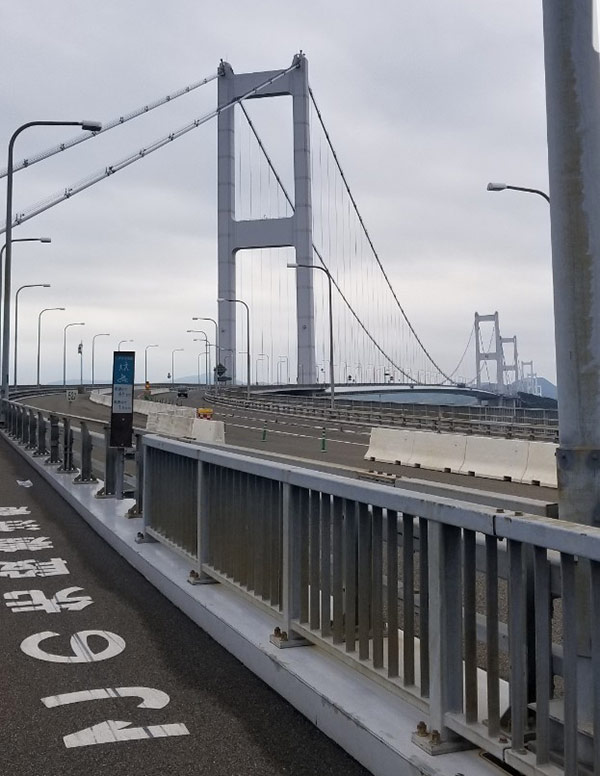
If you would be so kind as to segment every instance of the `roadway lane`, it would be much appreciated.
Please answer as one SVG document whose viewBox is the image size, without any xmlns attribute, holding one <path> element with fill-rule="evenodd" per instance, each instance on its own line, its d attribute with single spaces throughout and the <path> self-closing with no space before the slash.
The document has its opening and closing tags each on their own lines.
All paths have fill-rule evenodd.
<svg viewBox="0 0 600 776">
<path fill-rule="evenodd" d="M 334 465 L 338 474 L 355 477 L 373 470 L 408 479 L 415 479 L 526 498 L 555 502 L 557 497 L 555 489 L 504 481 L 473 477 L 398 465 L 366 461 L 364 457 L 368 447 L 371 427 L 344 421 L 324 426 L 315 419 L 212 404 L 205 399 L 203 389 L 190 390 L 189 399 L 176 399 L 175 394 L 165 394 L 160 397 L 168 402 L 197 407 L 214 406 L 214 419 L 225 422 L 226 444 L 242 447 L 263 457 L 277 455 L 297 459 L 297 464 L 319 469 L 327 469 Z M 86 396 L 80 396 L 72 405 L 70 413 L 87 417 L 108 420 L 108 408 L 91 403 Z M 26 399 L 24 403 L 62 413 L 69 413 L 68 403 L 63 393 Z M 145 416 L 134 415 L 134 425 L 145 428 Z M 99 420 L 96 431 L 105 423 Z M 322 439 L 325 427 L 325 451 Z"/>
<path fill-rule="evenodd" d="M 79 516 L 5 442 L 0 439 L 0 640 L 3 662 L 0 678 L 0 773 L 13 776 L 98 776 L 105 773 L 115 776 L 183 776 L 204 773 L 214 776 L 281 774 L 364 776 L 368 773 L 173 606 L 94 533 Z M 86 746 L 94 739 L 115 738 L 114 731 L 128 722 L 139 740 L 109 741 Z M 69 648 L 71 635 L 85 631 L 97 631 L 87 640 Z M 32 487 L 19 486 L 18 481 L 31 481 Z M 95 689 L 98 699 L 84 698 Z M 143 697 L 150 708 L 138 708 Z M 42 638 L 46 631 L 60 635 Z M 96 725 L 94 733 L 81 732 Z M 71 662 L 54 662 L 71 656 Z"/>
</svg>

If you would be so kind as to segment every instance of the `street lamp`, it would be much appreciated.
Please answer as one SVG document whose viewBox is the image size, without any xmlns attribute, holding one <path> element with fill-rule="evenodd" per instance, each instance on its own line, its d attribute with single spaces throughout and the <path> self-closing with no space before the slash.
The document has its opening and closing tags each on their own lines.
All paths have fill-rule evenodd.
<svg viewBox="0 0 600 776">
<path fill-rule="evenodd" d="M 33 126 L 78 126 L 87 131 L 99 131 L 102 127 L 101 123 L 93 121 L 30 121 L 17 128 L 9 140 L 8 149 L 6 207 L 6 223 L 5 227 L 6 241 L 6 252 L 4 266 L 4 289 L 3 334 L 1 376 L 1 394 L 3 399 L 8 400 L 9 374 L 10 313 L 11 275 L 12 253 L 12 205 L 13 183 L 13 166 L 14 144 L 20 133 Z"/>
<path fill-rule="evenodd" d="M 41 320 L 43 313 L 50 311 L 63 311 L 67 308 L 61 307 L 57 307 L 53 308 L 46 308 L 42 309 L 38 316 L 38 322 L 37 345 L 37 386 L 40 387 L 40 370 L 41 328 Z"/>
<path fill-rule="evenodd" d="M 121 345 L 121 344 L 135 341 L 132 339 L 125 339 L 118 342 L 118 351 L 120 351 Z"/>
<path fill-rule="evenodd" d="M 146 346 L 145 345 L 144 358 L 144 379 L 145 385 L 148 381 L 148 361 L 147 352 L 149 348 L 154 348 L 159 346 L 155 344 L 151 344 Z"/>
<path fill-rule="evenodd" d="M 174 353 L 176 352 L 180 352 L 184 350 L 183 348 L 177 348 L 172 350 L 171 359 L 172 363 L 171 376 L 172 384 L 174 384 Z"/>
<path fill-rule="evenodd" d="M 332 287 L 332 280 L 331 275 L 328 269 L 319 265 L 312 265 L 292 263 L 288 263 L 286 267 L 295 269 L 300 268 L 314 269 L 322 271 L 327 275 L 328 283 L 329 319 L 329 339 L 330 383 L 330 408 L 334 409 L 334 393 L 335 389 L 334 370 L 334 356 L 333 333 Z"/>
<path fill-rule="evenodd" d="M 218 298 L 217 301 L 222 302 L 238 303 L 243 305 L 246 309 L 247 323 L 247 392 L 247 399 L 250 400 L 251 370 L 250 338 L 250 314 L 248 305 L 242 299 Z"/>
<path fill-rule="evenodd" d="M 110 333 L 99 333 L 92 337 L 91 362 L 91 382 L 93 387 L 95 383 L 95 341 L 97 337 L 110 336 Z"/>
<path fill-rule="evenodd" d="M 218 324 L 216 320 L 212 318 L 208 317 L 192 317 L 192 320 L 202 320 L 209 321 L 213 323 L 215 327 L 215 336 L 216 358 L 216 365 L 221 363 L 220 347 L 219 342 L 220 341 L 219 334 Z M 217 375 L 215 371 L 214 379 L 215 385 L 218 390 L 218 384 Z"/>
<path fill-rule="evenodd" d="M 256 379 L 258 385 L 258 365 L 259 361 L 262 361 L 266 359 L 267 363 L 267 378 L 266 383 L 268 384 L 270 381 L 270 362 L 269 355 L 260 353 L 256 360 Z"/>
<path fill-rule="evenodd" d="M 18 318 L 18 301 L 19 293 L 26 288 L 33 288 L 40 287 L 47 288 L 51 287 L 50 284 L 45 283 L 43 284 L 25 284 L 18 288 L 15 295 L 15 309 L 14 332 L 14 365 L 13 369 L 14 375 L 14 386 L 17 387 L 17 340 Z"/>
<path fill-rule="evenodd" d="M 281 355 L 278 357 L 277 370 L 277 378 L 278 384 L 282 385 L 282 381 L 280 369 L 281 366 L 284 362 L 286 365 L 286 378 L 289 383 L 289 359 L 287 355 Z"/>
<path fill-rule="evenodd" d="M 66 386 L 66 370 L 67 348 L 67 329 L 73 326 L 82 326 L 86 324 L 82 322 L 68 323 L 64 328 L 63 339 L 63 386 Z"/>
<path fill-rule="evenodd" d="M 33 242 L 33 241 L 45 243 L 51 243 L 51 237 L 37 237 L 35 238 L 19 238 L 12 240 L 12 243 L 19 242 Z M 4 254 L 7 248 L 7 241 L 0 250 L 0 274 L 2 270 L 3 260 Z M 8 343 L 8 336 L 6 340 Z M 7 363 L 8 361 L 8 354 L 7 356 Z M 8 362 L 7 367 L 8 369 Z"/>
<path fill-rule="evenodd" d="M 549 195 L 539 189 L 509 185 L 505 183 L 499 183 L 491 182 L 487 184 L 487 190 L 496 192 L 506 190 L 512 190 L 536 194 L 544 198 L 549 204 L 550 200 Z"/>
<path fill-rule="evenodd" d="M 204 334 L 204 338 L 194 338 L 193 341 L 199 341 L 205 343 L 205 366 L 206 380 L 206 384 L 208 387 L 209 377 L 209 349 L 211 345 L 208 340 L 207 336 L 202 332 L 197 332 Z M 198 367 L 198 383 L 200 383 L 200 373 Z"/>
</svg>

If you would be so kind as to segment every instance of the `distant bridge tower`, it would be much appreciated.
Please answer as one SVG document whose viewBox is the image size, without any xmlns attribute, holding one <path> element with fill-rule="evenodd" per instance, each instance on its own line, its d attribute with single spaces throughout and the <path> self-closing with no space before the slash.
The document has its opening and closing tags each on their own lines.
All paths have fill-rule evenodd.
<svg viewBox="0 0 600 776">
<path fill-rule="evenodd" d="M 284 76 L 252 95 L 251 99 L 288 95 L 292 96 L 294 163 L 294 212 L 291 217 L 242 220 L 235 219 L 236 182 L 235 169 L 235 125 L 233 109 L 222 111 L 218 117 L 218 298 L 223 299 L 236 299 L 236 252 L 243 249 L 294 246 L 297 263 L 313 265 L 313 257 L 308 71 L 307 59 L 300 53 L 295 56 L 292 64 L 297 66 Z M 316 383 L 313 274 L 310 269 L 296 269 L 298 383 Z M 223 106 L 247 93 L 282 71 L 269 71 L 235 74 L 228 63 L 222 62 L 218 71 L 218 105 Z M 219 344 L 221 351 L 236 353 L 236 305 L 221 300 L 218 307 Z M 235 379 L 235 358 L 233 358 L 232 378 Z"/>
<path fill-rule="evenodd" d="M 496 363 L 496 390 L 500 393 L 504 393 L 504 363 L 502 343 L 502 339 L 499 328 L 499 317 L 498 312 L 487 315 L 481 315 L 475 312 L 475 336 L 476 358 L 476 386 L 481 389 L 481 369 L 484 362 L 491 361 Z M 483 322 L 494 322 L 494 340 L 495 346 L 493 350 L 483 351 L 481 347 L 480 324 Z"/>
<path fill-rule="evenodd" d="M 503 352 L 503 360 L 504 364 L 503 369 L 504 374 L 511 373 L 512 380 L 507 380 L 507 385 L 514 384 L 514 391 L 518 390 L 519 374 L 518 349 L 517 344 L 517 336 L 511 337 L 501 337 L 502 347 L 505 344 L 513 344 L 513 355 L 512 364 L 506 364 L 504 357 L 504 349 Z"/>
</svg>

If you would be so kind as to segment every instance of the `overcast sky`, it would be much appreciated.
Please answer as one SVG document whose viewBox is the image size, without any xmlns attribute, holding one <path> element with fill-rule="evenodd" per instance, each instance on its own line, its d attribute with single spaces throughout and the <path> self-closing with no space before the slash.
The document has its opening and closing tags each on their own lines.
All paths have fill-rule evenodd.
<svg viewBox="0 0 600 776">
<path fill-rule="evenodd" d="M 355 2 L 351 0 L 205 3 L 198 0 L 103 0 L 30 0 L 2 5 L 0 148 L 5 149 L 14 129 L 28 120 L 89 118 L 107 121 L 214 72 L 223 57 L 239 72 L 287 67 L 298 50 L 306 52 L 312 86 L 374 242 L 416 330 L 443 369 L 453 370 L 466 344 L 475 313 L 499 312 L 503 337 L 517 334 L 521 359 L 534 361 L 537 374 L 555 378 L 550 246 L 548 206 L 540 197 L 513 192 L 487 193 L 489 180 L 547 189 L 547 169 L 541 2 L 530 0 L 444 0 Z M 111 337 L 97 340 L 96 376 L 107 376 L 109 356 L 119 340 L 133 339 L 140 367 L 147 343 L 161 346 L 149 353 L 151 380 L 166 380 L 173 348 L 186 348 L 177 355 L 177 375 L 195 375 L 198 349 L 187 333 L 193 315 L 216 316 L 216 123 L 212 123 L 15 229 L 13 237 L 51 235 L 52 245 L 24 244 L 13 247 L 13 290 L 25 283 L 52 282 L 52 289 L 28 289 L 20 295 L 19 380 L 35 380 L 37 315 L 43 307 L 65 306 L 69 310 L 44 316 L 42 380 L 61 377 L 63 325 L 84 320 L 85 369 L 88 374 L 91 335 L 110 331 Z M 216 103 L 215 82 L 172 104 L 15 175 L 14 210 L 20 211 L 209 111 Z M 18 138 L 16 160 L 74 135 L 73 129 L 35 128 Z M 78 377 L 77 330 L 70 329 L 68 377 Z M 474 376 L 472 349 L 461 373 Z M 263 131 L 278 145 L 277 126 Z"/>
</svg>

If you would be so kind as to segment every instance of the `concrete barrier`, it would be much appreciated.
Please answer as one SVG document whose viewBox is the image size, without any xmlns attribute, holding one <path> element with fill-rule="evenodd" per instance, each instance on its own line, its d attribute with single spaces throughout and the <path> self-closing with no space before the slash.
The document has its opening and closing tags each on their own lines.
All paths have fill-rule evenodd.
<svg viewBox="0 0 600 776">
<path fill-rule="evenodd" d="M 452 472 L 459 472 L 464 463 L 468 436 L 461 434 L 455 434 L 435 433 L 423 431 L 413 431 L 414 441 L 410 458 L 410 465 L 417 467 Z"/>
<path fill-rule="evenodd" d="M 215 421 L 197 418 L 193 420 L 192 431 L 192 437 L 195 441 L 200 442 L 220 444 L 225 444 L 225 434 L 223 421 Z"/>
<path fill-rule="evenodd" d="M 534 441 L 529 442 L 529 443 L 529 452 L 526 469 L 524 474 L 523 481 L 528 483 L 537 484 L 550 487 L 557 487 L 557 479 L 556 456 L 557 444 Z"/>
<path fill-rule="evenodd" d="M 431 432 L 377 427 L 371 430 L 370 441 L 365 459 L 387 463 L 393 463 L 435 470 L 448 471 L 461 474 L 557 487 L 556 463 L 555 459 L 556 445 L 552 443 L 455 434 L 442 434 Z"/>
<path fill-rule="evenodd" d="M 391 463 L 401 463 L 405 465 L 410 465 L 410 460 L 414 443 L 414 432 L 406 430 L 381 427 L 371 428 L 369 448 L 364 456 L 366 460 L 370 460 Z"/>
<path fill-rule="evenodd" d="M 488 437 L 468 436 L 466 446 L 464 462 L 458 473 L 498 479 L 509 479 L 522 483 L 527 465 L 529 446 L 529 441 Z"/>
</svg>

